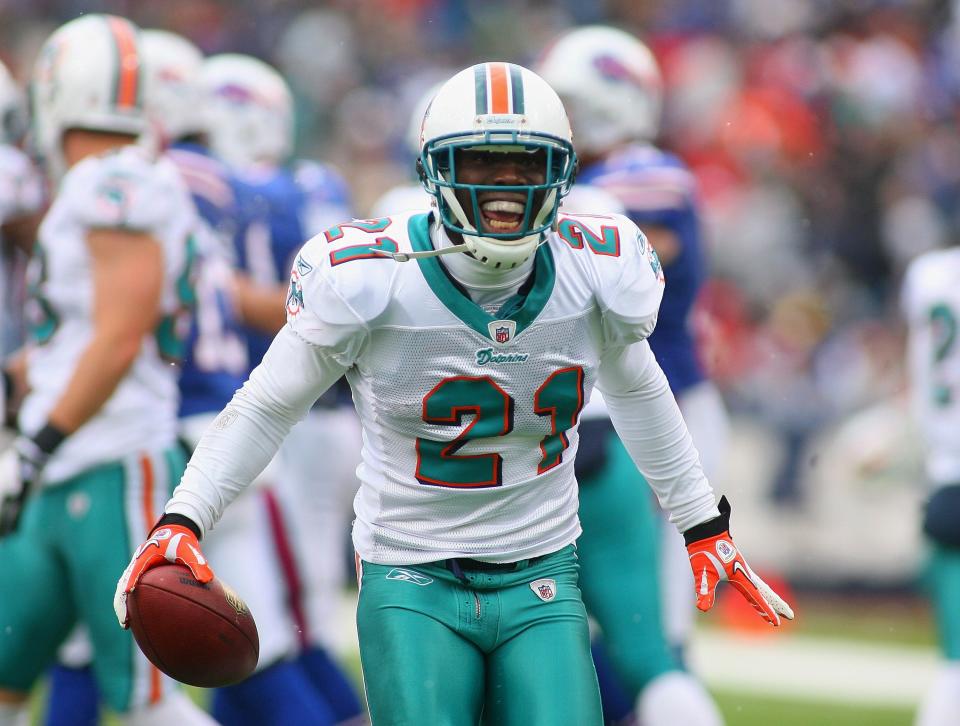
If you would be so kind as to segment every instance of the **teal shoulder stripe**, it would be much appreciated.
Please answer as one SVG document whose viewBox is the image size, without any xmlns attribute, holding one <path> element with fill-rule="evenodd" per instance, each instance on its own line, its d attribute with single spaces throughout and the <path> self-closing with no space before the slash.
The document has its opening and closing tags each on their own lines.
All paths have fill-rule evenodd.
<svg viewBox="0 0 960 726">
<path fill-rule="evenodd" d="M 475 66 L 475 111 L 476 115 L 482 115 L 487 114 L 487 104 L 488 106 L 486 64 L 480 64 Z"/>
<path fill-rule="evenodd" d="M 512 105 L 514 114 L 524 114 L 524 99 L 522 75 L 521 69 L 517 65 L 509 64 L 512 96 Z"/>
<path fill-rule="evenodd" d="M 441 268 L 441 263 L 437 257 L 420 258 L 416 260 L 425 279 L 431 289 L 444 306 L 465 324 L 485 338 L 491 340 L 489 323 L 499 319 L 513 320 L 517 325 L 516 336 L 533 323 L 546 306 L 555 285 L 555 265 L 552 252 L 548 244 L 541 244 L 536 253 L 534 271 L 534 283 L 529 293 L 522 300 L 512 300 L 499 311 L 503 317 L 492 316 L 458 290 Z M 412 216 L 408 225 L 409 238 L 414 251 L 426 251 L 433 249 L 429 234 L 431 213 Z"/>
</svg>

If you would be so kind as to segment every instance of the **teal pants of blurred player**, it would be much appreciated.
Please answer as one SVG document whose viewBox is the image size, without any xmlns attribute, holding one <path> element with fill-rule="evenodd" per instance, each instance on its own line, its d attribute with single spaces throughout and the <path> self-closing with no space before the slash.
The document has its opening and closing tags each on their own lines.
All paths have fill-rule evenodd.
<svg viewBox="0 0 960 726">
<path fill-rule="evenodd" d="M 927 585 L 931 595 L 936 616 L 942 652 L 948 660 L 960 661 L 960 549 L 933 544 L 927 571 Z"/>
<path fill-rule="evenodd" d="M 38 677 L 55 659 L 57 650 L 78 620 L 87 625 L 94 651 L 93 672 L 106 705 L 121 712 L 157 701 L 175 685 L 147 661 L 134 643 L 132 635 L 118 626 L 112 605 L 117 580 L 129 561 L 133 548 L 144 539 L 158 517 L 186 463 L 177 446 L 171 450 L 99 466 L 34 494 L 26 505 L 18 530 L 0 541 L 0 689 L 28 692 Z"/>
<path fill-rule="evenodd" d="M 606 653 L 623 686 L 634 699 L 651 680 L 664 673 L 681 669 L 664 637 L 661 615 L 658 563 L 658 522 L 650 489 L 614 431 L 606 433 L 605 457 L 600 468 L 580 478 L 580 517 L 583 533 L 577 544 L 582 570 L 580 585 L 587 610 L 600 627 Z"/>
<path fill-rule="evenodd" d="M 371 719 L 376 726 L 475 726 L 478 722 L 494 726 L 596 726 L 602 723 L 599 690 L 591 657 L 587 619 L 578 584 L 578 560 L 573 545 L 554 553 L 519 565 L 515 571 L 476 571 L 465 567 L 456 575 L 446 562 L 394 567 L 362 562 L 357 619 L 361 659 Z"/>
</svg>

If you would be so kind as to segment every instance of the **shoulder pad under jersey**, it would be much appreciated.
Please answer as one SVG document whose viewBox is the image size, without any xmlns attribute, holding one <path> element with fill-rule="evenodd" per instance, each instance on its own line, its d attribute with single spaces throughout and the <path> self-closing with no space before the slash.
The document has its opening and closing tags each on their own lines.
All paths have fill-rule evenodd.
<svg viewBox="0 0 960 726">
<path fill-rule="evenodd" d="M 561 214 L 558 219 L 557 235 L 575 251 L 588 271 L 602 315 L 605 343 L 611 346 L 626 345 L 648 337 L 654 329 L 664 287 L 664 276 L 658 257 L 645 236 L 631 220 L 619 214 Z"/>
</svg>

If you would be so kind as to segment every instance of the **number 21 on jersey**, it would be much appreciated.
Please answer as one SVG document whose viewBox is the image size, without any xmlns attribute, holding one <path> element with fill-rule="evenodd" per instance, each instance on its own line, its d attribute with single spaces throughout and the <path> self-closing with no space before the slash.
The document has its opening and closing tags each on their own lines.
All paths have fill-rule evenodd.
<svg viewBox="0 0 960 726">
<path fill-rule="evenodd" d="M 422 420 L 426 423 L 443 426 L 463 426 L 463 417 L 474 416 L 472 420 L 455 439 L 447 442 L 418 437 L 416 441 L 417 461 L 415 476 L 422 484 L 458 488 L 478 488 L 502 485 L 502 456 L 496 452 L 470 455 L 456 454 L 470 440 L 505 436 L 513 430 L 516 401 L 489 376 L 457 376 L 443 379 L 427 393 L 422 402 Z M 539 387 L 531 401 L 535 415 L 549 419 L 550 432 L 540 440 L 541 459 L 536 474 L 542 474 L 558 466 L 569 443 L 566 432 L 575 425 L 584 404 L 583 370 L 579 365 L 554 371 Z"/>
</svg>

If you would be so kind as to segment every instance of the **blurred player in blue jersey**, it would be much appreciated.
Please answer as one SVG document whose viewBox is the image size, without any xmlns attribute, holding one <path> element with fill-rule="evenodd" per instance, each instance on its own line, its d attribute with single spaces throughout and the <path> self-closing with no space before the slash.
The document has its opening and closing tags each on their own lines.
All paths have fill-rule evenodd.
<svg viewBox="0 0 960 726">
<path fill-rule="evenodd" d="M 257 325 L 248 330 L 248 354 L 252 365 L 257 364 L 284 323 L 291 265 L 304 241 L 350 216 L 347 186 L 339 174 L 328 166 L 305 160 L 287 164 L 293 148 L 293 101 L 286 83 L 274 69 L 253 57 L 224 53 L 206 60 L 202 77 L 208 101 L 211 146 L 252 189 L 254 206 L 264 214 L 238 241 L 237 260 L 249 277 L 249 284 L 263 290 L 267 314 L 252 318 L 244 308 L 244 319 Z M 337 724 L 363 720 L 362 706 L 352 686 L 328 654 L 329 632 L 334 627 L 338 590 L 343 578 L 343 548 L 350 517 L 350 500 L 357 487 L 354 471 L 359 462 L 360 430 L 348 396 L 334 388 L 317 403 L 311 413 L 294 428 L 275 462 L 276 472 L 271 481 L 277 493 L 272 516 L 291 546 L 280 547 L 279 553 L 300 652 L 297 662 L 327 700 Z M 257 723 L 255 718 L 231 723 Z M 332 461 L 328 454 L 331 450 L 339 453 Z"/>
<path fill-rule="evenodd" d="M 619 208 L 644 231 L 659 255 L 667 282 L 655 330 L 649 339 L 696 443 L 706 475 L 715 481 L 727 426 L 723 402 L 701 367 L 689 327 L 690 312 L 705 273 L 693 176 L 678 158 L 651 145 L 659 129 L 661 84 L 657 63 L 648 48 L 625 32 L 595 25 L 571 31 L 554 42 L 541 57 L 539 72 L 557 90 L 569 111 L 581 166 L 575 187 L 563 208 L 574 211 L 610 207 L 594 198 L 577 200 L 578 190 L 595 188 L 616 198 Z M 717 724 L 720 716 L 700 684 L 680 670 L 680 652 L 690 630 L 693 611 L 688 594 L 693 583 L 682 539 L 661 524 L 661 543 L 655 533 L 635 526 L 618 526 L 617 514 L 626 515 L 625 525 L 650 512 L 651 502 L 629 480 L 637 476 L 606 417 L 590 417 L 595 401 L 584 412 L 577 469 L 581 500 L 580 515 L 584 532 L 579 544 L 585 575 L 581 582 L 587 607 L 604 631 L 605 657 L 597 659 L 608 720 L 627 717 L 638 694 L 637 711 L 643 724 Z M 626 594 L 622 570 L 612 570 L 628 552 L 651 571 L 631 583 L 638 591 Z M 629 695 L 621 709 L 613 707 L 616 681 L 622 682 Z M 612 666 L 610 677 L 606 672 L 607 659 Z M 657 582 L 658 558 L 661 572 Z"/>
</svg>

